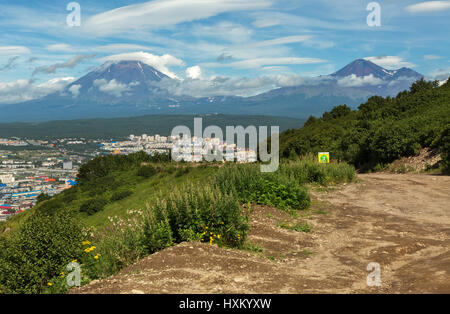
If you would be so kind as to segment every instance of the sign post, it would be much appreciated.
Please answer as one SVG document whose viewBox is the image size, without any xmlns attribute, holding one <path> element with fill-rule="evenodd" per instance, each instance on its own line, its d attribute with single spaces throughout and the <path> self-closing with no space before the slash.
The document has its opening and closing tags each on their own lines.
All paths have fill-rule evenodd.
<svg viewBox="0 0 450 314">
<path fill-rule="evenodd" d="M 330 162 L 329 153 L 330 152 L 319 152 L 318 155 L 318 159 L 319 163 L 324 163 L 328 164 Z"/>
</svg>

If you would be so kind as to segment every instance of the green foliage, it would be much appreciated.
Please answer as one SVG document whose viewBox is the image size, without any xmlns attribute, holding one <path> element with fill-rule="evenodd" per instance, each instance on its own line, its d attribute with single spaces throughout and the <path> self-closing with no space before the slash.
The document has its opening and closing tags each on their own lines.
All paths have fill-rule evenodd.
<svg viewBox="0 0 450 314">
<path fill-rule="evenodd" d="M 283 209 L 305 209 L 310 205 L 310 200 L 307 188 L 302 186 L 306 183 L 317 183 L 323 185 L 334 183 L 349 182 L 353 180 L 355 175 L 355 168 L 344 163 L 338 164 L 321 165 L 309 159 L 304 160 L 290 161 L 281 164 L 279 170 L 274 173 L 261 173 L 258 165 L 228 165 L 220 169 L 214 176 L 213 184 L 225 194 L 230 193 L 236 195 L 241 203 L 251 202 L 273 206 Z"/>
<path fill-rule="evenodd" d="M 159 220 L 167 219 L 171 227 L 174 241 L 176 243 L 188 240 L 185 236 L 195 237 L 199 237 L 204 241 L 209 242 L 211 237 L 215 236 L 214 241 L 230 246 L 240 246 L 245 240 L 249 226 L 247 221 L 248 217 L 233 194 L 225 194 L 217 189 L 213 189 L 208 186 L 201 187 L 197 186 L 190 186 L 170 195 L 166 202 L 160 202 L 154 206 L 155 217 L 159 217 Z"/>
<path fill-rule="evenodd" d="M 171 246 L 173 243 L 172 232 L 170 224 L 167 218 L 160 221 L 156 220 L 154 216 L 150 214 L 145 221 L 143 226 L 142 237 L 142 245 L 143 249 L 146 254 L 151 254 L 158 251 Z"/>
<path fill-rule="evenodd" d="M 162 160 L 167 161 L 171 158 L 167 154 L 150 156 L 143 151 L 139 152 L 127 155 L 108 155 L 94 158 L 80 167 L 77 179 L 81 184 L 85 184 L 96 179 L 106 177 L 116 171 L 122 171 L 129 170 L 140 167 L 142 163 L 158 162 Z"/>
<path fill-rule="evenodd" d="M 137 175 L 145 178 L 149 178 L 153 176 L 157 173 L 157 169 L 156 171 L 155 167 L 149 165 L 145 165 L 138 168 Z"/>
<path fill-rule="evenodd" d="M 88 214 L 88 215 L 92 215 L 98 212 L 102 211 L 107 204 L 108 203 L 106 199 L 102 198 L 93 198 L 83 203 L 82 204 L 80 208 L 80 212 L 84 212 Z"/>
<path fill-rule="evenodd" d="M 110 199 L 111 202 L 113 202 L 121 200 L 128 197 L 133 194 L 133 192 L 127 189 L 122 189 L 124 190 L 121 190 L 114 192 Z"/>
<path fill-rule="evenodd" d="M 325 186 L 329 184 L 350 182 L 354 180 L 355 176 L 355 168 L 352 166 L 345 163 L 341 163 L 319 164 L 313 156 L 307 156 L 300 160 L 288 161 L 280 165 L 280 172 L 286 176 L 294 179 L 298 185 L 302 185 L 306 183 L 316 183 Z"/>
<path fill-rule="evenodd" d="M 440 135 L 439 136 L 432 145 L 440 148 L 442 161 L 443 170 L 446 174 L 450 174 L 450 122 L 443 127 L 443 128 Z"/>
<path fill-rule="evenodd" d="M 267 175 L 266 178 L 262 178 L 257 181 L 255 185 L 248 187 L 252 190 L 248 201 L 259 204 L 263 204 L 276 207 L 282 209 L 306 209 L 310 204 L 310 200 L 308 191 L 306 187 L 302 187 L 298 185 L 292 180 L 274 175 Z"/>
<path fill-rule="evenodd" d="M 329 112 L 324 113 L 321 118 L 310 117 L 302 129 L 284 131 L 280 137 L 280 152 L 283 157 L 293 159 L 299 155 L 316 154 L 322 151 L 329 151 L 333 160 L 344 160 L 363 170 L 369 170 L 380 164 L 387 164 L 401 157 L 416 155 L 421 148 L 433 145 L 439 148 L 444 156 L 446 151 L 445 140 L 438 140 L 444 136 L 445 127 L 450 121 L 450 89 L 447 83 L 439 87 L 436 81 L 432 82 L 421 80 L 414 83 L 408 91 L 401 92 L 395 98 L 374 96 L 370 98 L 355 111 L 351 111 L 347 106 L 338 106 Z"/>
<path fill-rule="evenodd" d="M 175 173 L 175 177 L 180 177 L 190 172 L 191 168 L 188 166 L 184 167 L 182 167 L 178 169 Z"/>
<path fill-rule="evenodd" d="M 45 193 L 41 193 L 37 198 L 37 202 L 36 202 L 37 204 L 47 200 L 51 199 L 51 195 L 50 197 L 49 195 Z"/>
<path fill-rule="evenodd" d="M 81 227 L 70 212 L 63 210 L 56 210 L 58 211 L 48 212 L 38 211 L 33 213 L 25 223 L 21 226 L 20 230 L 16 236 L 0 241 L 0 286 L 4 287 L 8 293 L 38 293 L 42 292 L 49 279 L 59 274 L 61 268 L 74 259 L 81 255 L 82 251 L 81 245 L 82 237 Z"/>
</svg>

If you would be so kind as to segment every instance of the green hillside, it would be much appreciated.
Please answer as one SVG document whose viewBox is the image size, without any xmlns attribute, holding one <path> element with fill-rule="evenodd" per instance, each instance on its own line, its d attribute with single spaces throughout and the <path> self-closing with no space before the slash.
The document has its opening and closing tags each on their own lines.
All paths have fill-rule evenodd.
<svg viewBox="0 0 450 314">
<path fill-rule="evenodd" d="M 78 120 L 65 120 L 36 123 L 0 123 L 0 138 L 6 138 L 15 137 L 32 139 L 57 138 L 84 138 L 88 139 L 109 138 L 124 138 L 131 134 L 139 135 L 144 134 L 159 134 L 165 136 L 170 135 L 173 128 L 178 125 L 186 125 L 193 131 L 194 117 L 203 117 L 203 126 L 216 125 L 220 127 L 224 130 L 226 126 L 236 126 L 241 125 L 245 127 L 250 125 L 261 126 L 279 126 L 281 131 L 291 128 L 296 128 L 302 126 L 305 120 L 303 119 L 271 116 L 249 115 L 201 114 L 203 115 L 150 115 L 122 118 L 105 118 Z"/>
<path fill-rule="evenodd" d="M 79 184 L 52 198 L 40 197 L 40 202 L 32 209 L 17 215 L 0 225 L 0 292 L 15 293 L 59 293 L 67 291 L 65 265 L 75 260 L 82 265 L 82 283 L 112 275 L 124 267 L 152 253 L 184 241 L 199 241 L 231 248 L 245 248 L 249 226 L 248 219 L 252 204 L 266 204 L 292 213 L 309 208 L 310 198 L 307 184 L 327 184 L 353 181 L 355 173 L 353 167 L 343 163 L 339 164 L 320 165 L 308 159 L 282 163 L 276 173 L 261 173 L 258 164 L 201 164 L 175 163 L 168 160 L 168 156 L 150 156 L 141 152 L 129 155 L 97 157 L 81 167 L 78 177 Z"/>
<path fill-rule="evenodd" d="M 287 158 L 310 153 L 325 152 L 330 152 L 332 158 L 349 162 L 362 170 L 378 168 L 401 157 L 414 155 L 423 147 L 436 147 L 440 149 L 443 159 L 443 165 L 448 171 L 450 150 L 450 81 L 439 87 L 437 81 L 431 82 L 422 80 L 414 83 L 408 91 L 401 92 L 394 98 L 371 97 L 366 103 L 360 105 L 358 110 L 352 110 L 344 105 L 338 106 L 329 112 L 324 113 L 320 118 L 310 117 L 302 128 L 288 130 L 282 133 L 280 139 L 280 148 L 282 156 Z"/>
</svg>

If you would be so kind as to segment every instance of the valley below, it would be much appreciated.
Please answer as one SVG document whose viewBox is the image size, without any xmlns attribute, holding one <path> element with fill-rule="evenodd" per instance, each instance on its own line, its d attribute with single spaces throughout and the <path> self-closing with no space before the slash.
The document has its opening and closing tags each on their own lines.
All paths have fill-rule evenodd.
<svg viewBox="0 0 450 314">
<path fill-rule="evenodd" d="M 288 294 L 303 293 L 450 293 L 450 177 L 441 175 L 376 173 L 372 174 L 360 174 L 354 183 L 325 187 L 311 186 L 312 202 L 311 208 L 293 215 L 275 208 L 254 204 L 251 209 L 248 245 L 245 250 L 227 249 L 205 243 L 185 242 L 153 254 L 124 269 L 114 276 L 101 280 L 96 280 L 80 288 L 73 288 L 70 293 L 120 294 L 165 293 L 171 294 L 188 293 L 202 294 L 209 293 L 284 293 Z M 367 278 L 371 271 L 367 269 L 369 263 L 374 262 L 380 265 L 381 286 L 367 286 Z M 304 226 L 299 229 L 291 226 Z"/>
</svg>

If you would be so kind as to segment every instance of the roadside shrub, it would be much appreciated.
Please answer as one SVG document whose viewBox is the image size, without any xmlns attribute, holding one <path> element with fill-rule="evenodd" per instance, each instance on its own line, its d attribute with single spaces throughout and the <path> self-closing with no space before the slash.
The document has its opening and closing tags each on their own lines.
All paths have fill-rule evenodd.
<svg viewBox="0 0 450 314">
<path fill-rule="evenodd" d="M 261 173 L 258 165 L 232 165 L 220 169 L 214 178 L 214 185 L 225 194 L 230 193 L 236 195 L 241 203 L 246 203 L 250 202 L 278 207 L 282 209 L 292 208 L 295 209 L 304 209 L 309 206 L 310 200 L 308 192 L 305 187 L 299 186 L 304 182 L 299 182 L 279 171 L 272 173 Z"/>
<path fill-rule="evenodd" d="M 310 204 L 310 199 L 307 187 L 298 186 L 295 181 L 273 175 L 258 181 L 254 189 L 252 189 L 252 193 L 249 201 L 259 204 L 263 204 L 276 207 L 280 209 L 296 209 L 300 210 L 308 208 Z"/>
<path fill-rule="evenodd" d="M 98 212 L 103 210 L 107 203 L 106 199 L 102 198 L 93 198 L 83 203 L 80 208 L 80 211 L 83 212 L 87 213 L 88 215 L 92 215 Z"/>
<path fill-rule="evenodd" d="M 322 185 L 326 185 L 334 183 L 341 183 L 354 181 L 355 175 L 355 170 L 354 166 L 344 163 L 338 163 L 320 164 L 314 160 L 312 156 L 308 156 L 307 158 L 295 161 L 290 161 L 280 164 L 280 171 L 283 175 L 295 179 L 299 185 L 307 183 L 316 183 Z"/>
</svg>

